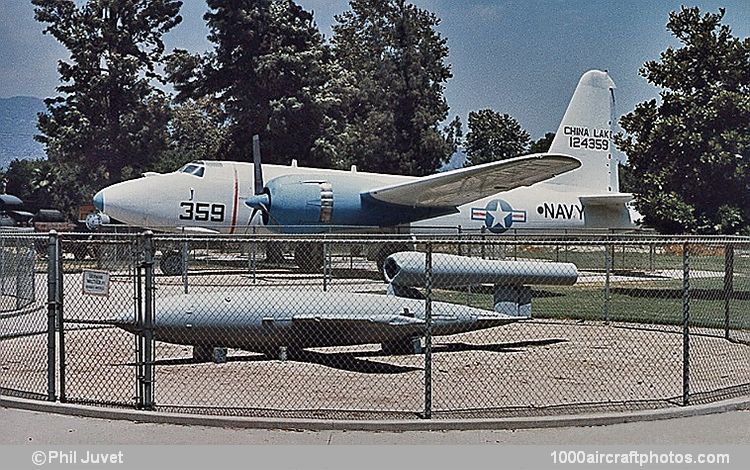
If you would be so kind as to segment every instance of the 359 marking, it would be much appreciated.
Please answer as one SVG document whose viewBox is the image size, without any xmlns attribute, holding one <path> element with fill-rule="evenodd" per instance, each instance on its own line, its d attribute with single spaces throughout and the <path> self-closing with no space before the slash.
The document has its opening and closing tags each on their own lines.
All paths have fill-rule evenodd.
<svg viewBox="0 0 750 470">
<path fill-rule="evenodd" d="M 186 201 L 180 203 L 182 211 L 179 215 L 179 220 L 209 221 L 214 222 L 224 222 L 225 219 L 226 209 L 224 204 Z"/>
</svg>

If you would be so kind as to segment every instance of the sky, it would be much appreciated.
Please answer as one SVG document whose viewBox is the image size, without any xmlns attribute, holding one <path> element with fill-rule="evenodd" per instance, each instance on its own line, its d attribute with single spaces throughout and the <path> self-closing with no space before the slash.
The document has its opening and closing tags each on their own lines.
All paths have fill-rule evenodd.
<svg viewBox="0 0 750 470">
<path fill-rule="evenodd" d="M 604 0 L 414 0 L 415 4 L 436 14 L 441 20 L 438 30 L 447 39 L 450 52 L 448 59 L 454 77 L 446 85 L 445 95 L 450 107 L 449 119 L 458 114 L 466 126 L 469 111 L 488 108 L 513 115 L 535 139 L 556 129 L 580 76 L 589 69 L 608 70 L 617 85 L 617 116 L 632 111 L 637 103 L 657 97 L 659 91 L 637 73 L 645 61 L 657 59 L 664 49 L 679 44 L 666 30 L 667 14 L 683 5 L 698 6 L 705 12 L 726 8 L 725 21 L 739 37 L 750 37 L 750 0 L 709 1 L 637 0 L 608 1 Z M 29 0 L 0 0 L 0 97 L 23 96 L 52 97 L 58 84 L 57 60 L 67 57 L 66 50 L 49 35 L 42 35 L 43 25 L 34 21 L 33 8 Z M 206 39 L 207 30 L 202 17 L 207 8 L 204 0 L 183 0 L 183 22 L 165 37 L 166 49 L 182 48 L 197 52 L 209 50 L 212 45 Z M 325 36 L 330 38 L 335 15 L 348 9 L 348 0 L 297 0 L 303 7 L 314 12 L 317 24 Z"/>
</svg>

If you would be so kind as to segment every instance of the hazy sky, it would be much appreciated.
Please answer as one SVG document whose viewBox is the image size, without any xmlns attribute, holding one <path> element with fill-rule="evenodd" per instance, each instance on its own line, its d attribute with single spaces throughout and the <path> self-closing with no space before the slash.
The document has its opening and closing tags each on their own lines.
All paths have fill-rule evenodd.
<svg viewBox="0 0 750 470">
<path fill-rule="evenodd" d="M 682 2 L 670 0 L 580 0 L 524 0 L 512 1 L 470 0 L 417 0 L 416 4 L 433 12 L 443 20 L 438 29 L 448 41 L 453 78 L 447 83 L 446 96 L 453 116 L 459 114 L 465 123 L 468 111 L 489 108 L 514 116 L 536 138 L 549 131 L 555 131 L 580 75 L 591 68 L 607 69 L 617 84 L 617 115 L 631 111 L 636 103 L 657 96 L 658 91 L 637 74 L 644 61 L 658 58 L 660 52 L 677 42 L 665 30 L 668 13 L 679 8 Z M 66 56 L 66 50 L 48 35 L 42 35 L 43 26 L 33 20 L 33 8 L 29 0 L 0 0 L 0 97 L 23 95 L 42 97 L 54 95 L 57 82 L 56 61 Z M 182 12 L 183 22 L 166 37 L 168 49 L 178 47 L 202 52 L 211 47 L 205 38 L 207 32 L 202 17 L 206 9 L 204 0 L 185 0 Z M 710 1 L 683 2 L 712 12 L 726 6 L 725 23 L 731 26 L 735 35 L 742 37 L 750 36 L 750 0 Z M 297 0 L 304 8 L 314 11 L 320 30 L 329 38 L 334 15 L 348 9 L 347 0 Z"/>
</svg>

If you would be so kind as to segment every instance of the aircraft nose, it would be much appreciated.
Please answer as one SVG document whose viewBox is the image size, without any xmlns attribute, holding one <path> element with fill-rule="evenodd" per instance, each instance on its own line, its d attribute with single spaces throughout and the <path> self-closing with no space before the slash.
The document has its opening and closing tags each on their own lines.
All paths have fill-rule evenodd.
<svg viewBox="0 0 750 470">
<path fill-rule="evenodd" d="M 93 204 L 96 209 L 101 212 L 104 212 L 104 196 L 103 191 L 98 191 L 95 195 L 93 199 Z"/>
</svg>

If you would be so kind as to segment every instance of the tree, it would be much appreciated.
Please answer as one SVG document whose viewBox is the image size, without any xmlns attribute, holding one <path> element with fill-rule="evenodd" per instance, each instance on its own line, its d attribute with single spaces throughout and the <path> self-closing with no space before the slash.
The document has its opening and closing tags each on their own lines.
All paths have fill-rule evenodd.
<svg viewBox="0 0 750 470">
<path fill-rule="evenodd" d="M 443 94 L 445 83 L 452 75 L 446 61 L 448 54 L 447 42 L 436 29 L 440 21 L 434 14 L 401 0 L 351 0 L 351 10 L 336 16 L 332 44 L 337 62 L 349 77 L 347 93 L 343 97 L 341 105 L 345 119 L 344 130 L 338 140 L 337 153 L 346 156 L 347 163 L 355 163 L 363 170 L 416 175 L 432 174 L 452 153 L 451 144 L 438 126 L 447 117 L 448 106 Z"/>
<path fill-rule="evenodd" d="M 71 58 L 58 62 L 61 83 L 57 88 L 59 96 L 45 100 L 47 111 L 39 115 L 37 140 L 43 143 L 56 180 L 86 181 L 86 185 L 72 185 L 76 192 L 68 198 L 59 198 L 52 193 L 53 202 L 64 205 L 69 214 L 75 212 L 74 206 L 88 199 L 92 190 L 138 173 L 148 168 L 166 145 L 166 125 L 169 118 L 168 100 L 165 94 L 154 87 L 151 81 L 159 78 L 156 68 L 164 49 L 161 37 L 182 20 L 178 13 L 182 2 L 170 0 L 89 0 L 82 5 L 74 0 L 34 0 L 36 20 L 47 24 L 44 32 L 53 36 L 68 49 Z"/>
<path fill-rule="evenodd" d="M 627 154 L 632 178 L 637 181 L 636 206 L 645 217 L 645 223 L 664 233 L 750 233 L 750 66 L 750 39 L 734 37 L 729 27 L 722 23 L 725 11 L 701 14 L 699 8 L 684 8 L 669 15 L 667 28 L 683 44 L 678 48 L 668 48 L 660 55 L 660 60 L 646 62 L 640 72 L 649 82 L 662 89 L 660 102 L 652 100 L 641 103 L 620 121 L 626 135 L 617 139 L 618 147 Z"/>
<path fill-rule="evenodd" d="M 450 154 L 452 155 L 462 147 L 464 143 L 463 132 L 463 126 L 459 116 L 456 116 L 443 130 L 445 137 L 450 149 Z"/>
<path fill-rule="evenodd" d="M 90 183 L 78 181 L 78 174 L 69 166 L 60 166 L 48 160 L 17 160 L 11 162 L 8 168 L 6 176 L 7 183 L 6 192 L 22 199 L 26 208 L 33 212 L 41 208 L 50 208 L 55 207 L 64 209 L 70 217 L 77 217 L 77 207 L 80 202 L 80 193 L 88 189 L 95 190 Z"/>
<path fill-rule="evenodd" d="M 468 123 L 469 130 L 466 137 L 467 166 L 491 162 L 519 156 L 527 150 L 530 142 L 530 136 L 513 117 L 507 114 L 501 114 L 489 109 L 469 112 Z"/>
<path fill-rule="evenodd" d="M 533 154 L 536 153 L 544 153 L 548 152 L 556 134 L 552 132 L 548 132 L 542 137 L 536 141 L 532 142 L 529 148 L 528 152 Z"/>
<path fill-rule="evenodd" d="M 173 171 L 189 162 L 199 160 L 219 160 L 221 149 L 226 146 L 227 132 L 221 108 L 214 100 L 205 97 L 194 100 L 189 99 L 175 106 L 172 111 L 172 117 L 169 123 L 169 145 L 154 164 L 152 170 L 162 172 Z"/>
<path fill-rule="evenodd" d="M 222 156 L 227 159 L 251 161 L 252 135 L 260 134 L 264 161 L 271 163 L 288 163 L 294 157 L 302 164 L 315 166 L 326 165 L 313 150 L 324 129 L 326 112 L 326 88 L 331 78 L 330 53 L 313 21 L 313 16 L 291 0 L 239 0 L 231 2 L 220 0 L 208 0 L 209 11 L 204 16 L 209 28 L 209 40 L 215 44 L 214 50 L 204 56 L 193 55 L 183 50 L 176 51 L 170 57 L 167 69 L 170 81 L 174 83 L 180 100 L 210 97 L 221 103 L 226 119 L 228 137 Z"/>
</svg>

